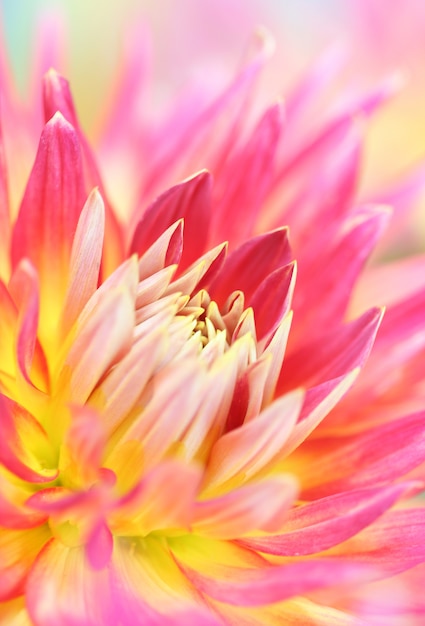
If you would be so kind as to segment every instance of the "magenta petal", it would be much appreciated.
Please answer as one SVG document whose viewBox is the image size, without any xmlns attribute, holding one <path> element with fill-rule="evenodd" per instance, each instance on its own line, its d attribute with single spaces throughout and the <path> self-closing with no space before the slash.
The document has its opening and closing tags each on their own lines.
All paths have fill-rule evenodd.
<svg viewBox="0 0 425 626">
<path fill-rule="evenodd" d="M 230 294 L 237 290 L 243 291 L 245 295 L 245 303 L 249 306 L 256 291 L 267 277 L 276 270 L 288 264 L 291 260 L 291 253 L 289 245 L 287 228 L 283 228 L 266 234 L 258 236 L 250 240 L 231 253 L 225 261 L 218 275 L 213 281 L 209 289 L 211 296 L 220 304 L 224 304 Z"/>
<path fill-rule="evenodd" d="M 204 253 L 208 236 L 209 222 L 211 211 L 211 175 L 207 172 L 203 171 L 166 191 L 150 205 L 137 225 L 131 246 L 130 251 L 141 255 L 155 242 L 166 229 L 180 219 L 184 218 L 184 240 L 183 253 L 179 268 L 183 270 Z"/>
<path fill-rule="evenodd" d="M 27 185 L 13 233 L 12 244 L 12 260 L 15 267 L 23 257 L 28 257 L 38 270 L 41 279 L 45 280 L 52 290 L 59 289 L 59 294 L 63 289 L 63 277 L 67 271 L 73 236 L 85 199 L 85 194 L 82 175 L 81 151 L 76 131 L 58 112 L 46 125 L 42 133 L 36 159 Z"/>
<path fill-rule="evenodd" d="M 278 325 L 289 311 L 291 306 L 296 274 L 296 267 L 295 262 L 280 268 L 269 274 L 256 290 L 250 303 L 254 311 L 258 341 L 263 339 L 265 335 L 269 335 L 274 332 Z"/>
</svg>

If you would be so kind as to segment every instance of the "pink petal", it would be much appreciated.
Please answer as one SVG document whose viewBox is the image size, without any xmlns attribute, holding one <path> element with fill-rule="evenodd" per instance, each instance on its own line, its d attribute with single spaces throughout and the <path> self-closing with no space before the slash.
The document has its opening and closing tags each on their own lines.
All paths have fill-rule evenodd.
<svg viewBox="0 0 425 626">
<path fill-rule="evenodd" d="M 222 436 L 213 447 L 209 461 L 205 481 L 205 495 L 219 486 L 236 479 L 241 483 L 254 476 L 271 462 L 281 449 L 293 428 L 302 405 L 303 393 L 296 391 L 277 400 L 263 411 L 257 418 Z"/>
<path fill-rule="evenodd" d="M 87 486 L 98 479 L 99 469 L 101 467 L 106 443 L 106 434 L 103 421 L 97 412 L 90 407 L 73 405 L 70 407 L 71 417 L 71 424 L 66 436 L 66 445 L 69 450 L 72 459 L 76 461 L 78 465 L 78 473 L 81 473 L 82 479 Z"/>
<path fill-rule="evenodd" d="M 103 201 L 98 191 L 94 190 L 90 195 L 81 213 L 73 241 L 70 263 L 70 272 L 68 288 L 64 308 L 62 325 L 64 336 L 69 331 L 89 299 L 97 288 L 98 284 L 103 245 L 105 215 Z"/>
<path fill-rule="evenodd" d="M 0 231 L 2 234 L 2 244 L 0 248 L 0 273 L 3 277 L 7 276 L 10 270 L 9 266 L 10 262 L 9 255 L 10 257 L 10 238 L 11 230 L 9 210 L 9 204 L 8 183 L 6 163 L 5 158 L 1 120 L 0 121 Z"/>
<path fill-rule="evenodd" d="M 357 368 L 348 374 L 307 389 L 303 406 L 298 421 L 288 439 L 282 450 L 282 454 L 288 455 L 294 450 L 313 433 L 314 437 L 315 430 L 329 414 L 352 386 L 358 377 L 359 370 Z"/>
<path fill-rule="evenodd" d="M 109 564 L 113 550 L 113 536 L 107 525 L 102 521 L 99 522 L 91 532 L 86 547 L 86 554 L 91 567 L 96 570 L 101 570 Z"/>
<path fill-rule="evenodd" d="M 88 565 L 83 548 L 69 548 L 53 538 L 40 553 L 29 575 L 26 594 L 28 611 L 33 622 L 45 626 L 57 626 L 59 623 L 64 626 L 113 626 L 118 623 L 117 616 L 111 601 L 107 570 L 95 571 Z M 96 598 L 102 601 L 92 601 Z"/>
<path fill-rule="evenodd" d="M 356 286 L 350 305 L 350 312 L 362 311 L 372 299 L 378 304 L 384 306 L 394 305 L 425 288 L 425 255 L 418 255 L 390 261 L 368 268 L 367 272 L 363 273 Z M 393 284 L 398 284 L 395 290 Z"/>
<path fill-rule="evenodd" d="M 211 297 L 219 303 L 223 305 L 232 292 L 239 290 L 244 292 L 246 305 L 249 306 L 256 291 L 265 279 L 277 269 L 288 264 L 291 260 L 291 254 L 288 239 L 287 229 L 283 228 L 251 239 L 229 255 L 218 275 L 213 281 L 209 289 Z"/>
<path fill-rule="evenodd" d="M 129 426 L 127 432 L 123 433 L 121 440 L 125 441 L 137 439 L 143 441 L 144 449 L 144 460 L 145 468 L 150 468 L 164 456 L 172 445 L 181 438 L 197 412 L 202 401 L 206 384 L 205 374 L 199 368 L 199 364 L 191 360 L 178 361 L 162 368 L 155 377 L 155 392 L 141 412 L 137 415 Z"/>
<path fill-rule="evenodd" d="M 80 146 L 76 131 L 58 112 L 46 125 L 42 133 L 34 166 L 30 176 L 14 229 L 12 241 L 12 260 L 15 267 L 23 257 L 28 257 L 37 269 L 44 285 L 45 276 L 52 293 L 63 292 L 63 276 L 67 274 L 73 236 L 77 225 L 79 216 L 85 200 Z M 51 259 L 55 259 L 53 266 Z"/>
<path fill-rule="evenodd" d="M 134 313 L 133 302 L 125 288 L 108 291 L 84 322 L 77 322 L 77 330 L 68 353 L 59 372 L 55 387 L 55 393 L 64 394 L 71 402 L 84 403 L 100 380 L 110 367 L 126 353 L 131 345 L 134 322 Z"/>
<path fill-rule="evenodd" d="M 425 437 L 424 412 L 419 412 L 371 429 L 364 433 L 345 438 L 341 441 L 330 439 L 327 443 L 334 443 L 330 452 L 321 452 L 319 462 L 310 460 L 308 466 L 304 465 L 299 474 L 301 482 L 305 485 L 304 494 L 306 498 L 315 498 L 357 487 L 365 486 L 378 482 L 396 480 L 425 461 Z M 317 440 L 314 445 L 320 447 L 324 442 Z M 332 449 L 337 441 L 337 449 Z"/>
<path fill-rule="evenodd" d="M 352 289 L 364 264 L 370 255 L 390 216 L 389 209 L 380 207 L 368 207 L 353 214 L 345 221 L 343 229 L 328 247 L 329 249 L 317 255 L 317 249 L 309 263 L 300 263 L 298 280 L 293 304 L 296 323 L 292 330 L 292 338 L 309 335 L 311 339 L 319 334 L 319 329 L 327 328 L 340 322 L 345 315 Z"/>
<path fill-rule="evenodd" d="M 377 573 L 376 578 L 392 576 L 423 563 L 425 556 L 425 522 L 422 508 L 408 508 L 388 512 L 379 520 L 339 546 L 332 549 L 329 554 L 343 558 L 347 556 L 355 562 L 364 563 L 377 566 Z"/>
<path fill-rule="evenodd" d="M 246 145 L 237 152 L 229 161 L 226 167 L 226 171 L 219 179 L 221 184 L 216 191 L 217 203 L 213 213 L 212 240 L 217 242 L 225 238 L 231 241 L 233 245 L 244 241 L 252 234 L 257 217 L 271 182 L 276 150 L 280 138 L 283 118 L 281 105 L 277 104 L 267 110 L 250 137 Z M 233 219 L 228 220 L 231 214 Z"/>
<path fill-rule="evenodd" d="M 107 267 L 106 276 L 124 259 L 124 250 L 120 225 L 114 214 L 109 202 L 99 171 L 94 154 L 90 145 L 80 127 L 69 87 L 68 81 L 55 71 L 50 69 L 45 76 L 43 83 L 43 97 L 46 122 L 58 111 L 72 125 L 75 130 L 82 149 L 82 162 L 85 185 L 87 189 L 99 188 L 105 203 L 106 214 L 105 237 L 109 244 L 106 248 L 103 262 Z"/>
<path fill-rule="evenodd" d="M 49 376 L 46 358 L 37 337 L 39 320 L 39 284 L 37 274 L 30 262 L 23 259 L 13 273 L 9 285 L 9 290 L 19 309 L 18 330 L 18 335 L 16 352 L 20 373 L 28 384 L 39 388 L 45 392 L 49 386 Z"/>
<path fill-rule="evenodd" d="M 156 158 L 145 184 L 145 193 L 152 193 L 152 188 L 157 188 L 165 173 L 172 171 L 179 165 L 178 173 L 173 174 L 177 177 L 187 176 L 201 159 L 217 171 L 233 149 L 241 129 L 242 112 L 246 114 L 256 79 L 271 51 L 272 45 L 269 37 L 262 31 L 254 56 L 242 68 L 235 78 L 212 103 L 194 114 L 192 98 L 189 103 L 189 110 L 184 112 L 188 118 L 183 120 L 181 115 L 171 119 L 169 128 L 165 127 L 160 136 L 155 137 L 155 145 L 167 146 L 165 151 Z"/>
<path fill-rule="evenodd" d="M 131 410 L 142 393 L 147 382 L 151 377 L 159 363 L 160 356 L 164 351 L 164 339 L 162 330 L 158 330 L 144 336 L 134 344 L 131 349 L 110 372 L 97 388 L 90 398 L 89 403 L 101 412 L 103 422 L 109 433 L 112 433 Z M 142 360 L 144 364 L 143 369 L 139 368 Z"/>
<path fill-rule="evenodd" d="M 183 220 L 180 219 L 165 230 L 143 254 L 139 261 L 139 280 L 141 281 L 147 278 L 166 267 L 179 264 L 183 249 Z"/>
<path fill-rule="evenodd" d="M 325 331 L 321 337 L 305 345 L 286 357 L 282 368 L 278 386 L 278 393 L 300 386 L 312 386 L 348 373 L 363 364 L 370 352 L 382 317 L 382 311 L 378 309 L 372 309 L 356 320 L 331 331 Z"/>
<path fill-rule="evenodd" d="M 251 302 L 255 315 L 257 334 L 259 340 L 269 335 L 275 331 L 278 325 L 290 310 L 295 283 L 296 275 L 296 264 L 294 262 L 278 269 L 271 273 L 257 289 L 253 295 Z"/>
<path fill-rule="evenodd" d="M 331 496 L 304 505 L 291 510 L 287 515 L 282 529 L 284 533 L 267 537 L 256 537 L 243 539 L 239 541 L 242 546 L 265 553 L 286 556 L 298 556 L 318 553 L 344 541 L 369 525 L 395 503 L 399 497 L 411 487 L 408 483 L 393 486 L 373 488 L 352 491 Z"/>
<path fill-rule="evenodd" d="M 192 526 L 194 532 L 211 537 L 221 539 L 234 539 L 257 530 L 273 530 L 281 527 L 288 510 L 292 505 L 298 492 L 296 480 L 290 475 L 283 476 L 273 476 L 245 486 L 213 499 L 203 500 L 196 504 Z"/>
<path fill-rule="evenodd" d="M 32 569 L 27 584 L 27 601 L 29 613 L 34 623 L 46 626 L 81 626 L 115 626 L 119 623 L 123 626 L 149 626 L 198 624 L 211 626 L 220 624 L 211 615 L 180 572 L 161 542 L 154 540 L 139 545 L 138 540 L 115 540 L 111 567 L 94 571 L 87 562 L 84 548 L 69 548 L 55 540 L 51 540 L 42 551 Z M 171 574 L 173 582 L 172 587 L 167 583 Z M 93 601 L 102 598 L 101 602 Z"/>
<path fill-rule="evenodd" d="M 205 250 L 209 225 L 209 219 L 211 212 L 211 178 L 208 172 L 203 172 L 190 178 L 166 191 L 147 209 L 136 228 L 130 250 L 140 255 L 144 253 L 158 238 L 163 232 L 178 220 L 184 218 L 184 231 L 185 231 L 183 252 L 180 264 L 180 270 L 184 269 L 199 257 Z"/>
<path fill-rule="evenodd" d="M 205 575 L 187 567 L 183 563 L 179 564 L 192 583 L 199 591 L 215 600 L 238 606 L 260 606 L 282 601 L 294 596 L 303 595 L 314 590 L 330 587 L 349 585 L 355 584 L 370 573 L 370 568 L 347 561 L 340 561 L 329 559 L 315 559 L 302 562 L 290 563 L 279 566 L 271 566 L 255 569 L 231 567 L 232 566 L 210 567 L 214 571 L 214 577 Z"/>
<path fill-rule="evenodd" d="M 184 294 L 192 294 L 206 285 L 208 285 L 220 271 L 223 266 L 227 252 L 227 243 L 222 243 L 208 251 L 187 268 L 181 276 L 172 282 L 166 292 L 169 293 L 180 291 Z"/>
</svg>

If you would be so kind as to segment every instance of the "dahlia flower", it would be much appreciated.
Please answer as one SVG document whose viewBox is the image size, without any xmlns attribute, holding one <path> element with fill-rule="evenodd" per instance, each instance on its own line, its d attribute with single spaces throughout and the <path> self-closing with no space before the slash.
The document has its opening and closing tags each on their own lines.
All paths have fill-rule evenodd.
<svg viewBox="0 0 425 626">
<path fill-rule="evenodd" d="M 425 427 L 423 369 L 425 342 L 423 256 L 363 269 L 390 216 L 389 207 L 364 201 L 356 194 L 364 121 L 392 92 L 387 82 L 366 96 L 347 101 L 315 125 L 307 123 L 336 69 L 335 53 L 322 58 L 282 105 L 275 102 L 259 115 L 253 104 L 257 77 L 271 48 L 265 40 L 226 88 L 208 103 L 194 95 L 174 105 L 168 118 L 151 123 L 140 109 L 143 58 L 132 47 L 95 153 L 80 127 L 67 81 L 52 69 L 42 79 L 43 122 L 34 100 L 28 112 L 16 101 L 5 63 L 1 64 L 3 138 L 0 153 L 0 329 L 2 358 L 0 372 L 0 623 L 14 626 L 261 625 L 421 624 L 425 611 L 421 582 L 425 552 L 425 515 L 417 495 L 422 488 Z M 399 209 L 412 198 L 400 186 L 386 193 Z M 28 178 L 23 181 L 35 133 L 41 135 Z"/>
</svg>

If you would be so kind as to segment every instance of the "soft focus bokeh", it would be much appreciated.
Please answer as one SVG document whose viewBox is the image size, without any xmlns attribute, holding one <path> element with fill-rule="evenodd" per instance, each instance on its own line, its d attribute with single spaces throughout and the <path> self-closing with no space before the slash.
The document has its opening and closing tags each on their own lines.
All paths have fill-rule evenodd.
<svg viewBox="0 0 425 626">
<path fill-rule="evenodd" d="M 156 90 L 151 104 L 153 108 L 166 102 L 167 94 L 179 92 L 191 81 L 206 83 L 212 90 L 226 82 L 248 47 L 252 33 L 261 25 L 274 34 L 277 49 L 264 78 L 263 92 L 269 98 L 284 97 L 287 90 L 322 51 L 334 46 L 344 49 L 346 60 L 342 73 L 345 88 L 369 87 L 381 79 L 396 75 L 403 85 L 399 94 L 381 109 L 368 129 L 362 188 L 372 193 L 411 169 L 425 157 L 425 40 L 423 36 L 425 24 L 425 2 L 419 0 L 347 0 L 182 0 L 128 0 L 104 2 L 97 0 L 21 0 L 17 2 L 2 0 L 3 28 L 20 90 L 24 92 L 34 48 L 34 34 L 41 14 L 47 14 L 52 25 L 44 45 L 49 48 L 49 37 L 65 41 L 66 58 L 56 61 L 57 69 L 69 78 L 83 125 L 93 141 L 97 127 L 102 118 L 101 111 L 118 69 L 129 27 L 136 20 L 144 22 L 151 50 L 151 68 Z M 417 250 L 423 246 L 419 240 L 408 243 Z M 423 205 L 417 207 L 417 220 L 422 212 Z"/>
</svg>

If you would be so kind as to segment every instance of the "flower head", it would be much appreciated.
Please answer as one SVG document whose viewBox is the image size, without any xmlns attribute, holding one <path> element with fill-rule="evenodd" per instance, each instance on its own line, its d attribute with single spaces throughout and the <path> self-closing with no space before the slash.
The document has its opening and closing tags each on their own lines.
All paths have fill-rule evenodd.
<svg viewBox="0 0 425 626">
<path fill-rule="evenodd" d="M 12 150 L 15 127 L 4 123 L 5 142 L 0 171 L 0 216 L 2 231 L 0 302 L 1 369 L 0 374 L 0 621 L 40 626 L 194 624 L 356 624 L 405 615 L 418 580 L 409 570 L 424 561 L 424 510 L 407 499 L 421 489 L 424 426 L 422 368 L 424 348 L 422 259 L 388 265 L 359 277 L 391 214 L 386 206 L 360 202 L 356 195 L 362 133 L 359 117 L 367 117 L 388 94 L 388 85 L 347 105 L 321 127 L 303 134 L 305 115 L 335 64 L 326 56 L 287 101 L 287 140 L 282 142 L 283 106 L 273 103 L 252 126 L 247 112 L 268 47 L 264 44 L 222 93 L 207 106 L 187 101 L 153 131 L 140 120 L 134 56 L 123 75 L 120 97 L 99 146 L 105 184 L 92 148 L 81 130 L 67 82 L 53 69 L 43 78 L 44 127 L 20 204 L 15 208 L 7 167 L 25 153 Z M 366 308 L 378 284 L 380 306 L 402 278 L 401 294 L 391 293 L 390 304 L 371 357 L 366 365 L 382 316 L 382 308 Z M 400 584 L 390 607 L 381 601 L 396 579 Z M 17 114 L 6 91 L 5 120 Z"/>
</svg>

